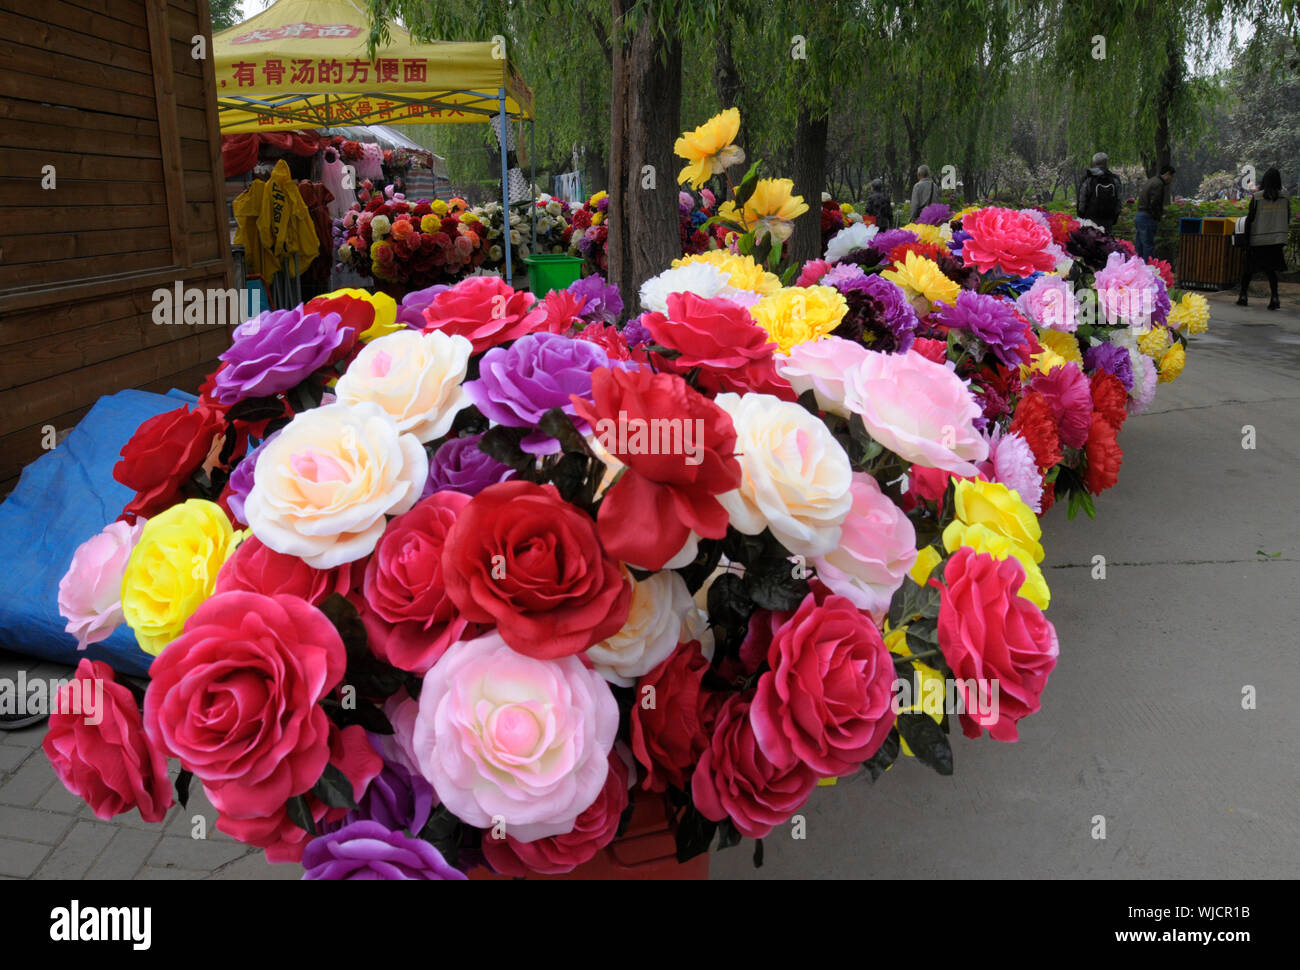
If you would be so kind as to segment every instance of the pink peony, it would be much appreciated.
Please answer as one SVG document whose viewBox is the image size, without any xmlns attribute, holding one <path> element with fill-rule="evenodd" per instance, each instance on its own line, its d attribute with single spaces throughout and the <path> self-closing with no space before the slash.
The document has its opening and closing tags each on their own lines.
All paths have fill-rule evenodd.
<svg viewBox="0 0 1300 970">
<path fill-rule="evenodd" d="M 1040 515 L 1043 489 L 1042 477 L 1032 450 L 1024 438 L 1017 431 L 1005 435 L 1000 427 L 995 427 L 989 442 L 989 459 L 980 465 L 980 470 L 989 480 L 998 482 L 1017 492 L 1022 501 L 1036 513 Z"/>
<path fill-rule="evenodd" d="M 1031 389 L 1042 394 L 1051 407 L 1058 426 L 1061 443 L 1070 448 L 1081 448 L 1086 441 L 1091 420 L 1092 402 L 1089 382 L 1077 365 L 1071 362 L 1053 368 L 1048 374 L 1036 374 L 1031 384 Z"/>
<path fill-rule="evenodd" d="M 1126 324 L 1139 330 L 1149 329 L 1152 316 L 1156 310 L 1158 290 L 1158 277 L 1139 256 L 1125 257 L 1116 251 L 1108 255 L 1106 266 L 1095 274 L 1094 284 L 1100 309 L 1107 323 L 1113 325 Z"/>
<path fill-rule="evenodd" d="M 857 608 L 879 616 L 887 613 L 892 597 L 915 562 L 917 553 L 915 531 L 910 520 L 892 500 L 883 494 L 875 478 L 862 472 L 853 472 L 850 490 L 854 501 L 843 525 L 840 544 L 837 549 L 813 560 L 818 578 L 833 592 L 850 600 Z"/>
<path fill-rule="evenodd" d="M 796 286 L 805 287 L 816 285 L 826 273 L 830 271 L 834 264 L 822 259 L 814 259 L 808 261 L 804 264 L 796 281 Z"/>
<path fill-rule="evenodd" d="M 84 650 L 88 645 L 105 640 L 123 621 L 120 598 L 123 575 L 131 552 L 144 527 L 145 519 L 138 519 L 133 526 L 121 521 L 112 522 L 99 533 L 78 546 L 67 571 L 60 581 L 58 589 L 58 610 L 67 621 L 66 631 L 78 638 L 78 649 Z"/>
<path fill-rule="evenodd" d="M 495 631 L 469 641 L 454 644 L 425 675 L 412 744 L 422 772 L 449 810 L 465 823 L 487 829 L 504 822 L 507 834 L 521 843 L 568 833 L 605 786 L 609 755 L 618 728 L 619 708 L 603 678 L 572 655 L 552 660 L 537 659 L 514 652 Z"/>
<path fill-rule="evenodd" d="M 987 443 L 976 431 L 973 423 L 982 410 L 961 378 L 946 366 L 932 362 L 919 353 L 911 350 L 900 355 L 868 351 L 866 357 L 845 376 L 846 404 L 850 411 L 859 415 L 872 437 L 906 461 L 967 476 L 976 475 L 975 462 L 987 458 Z"/>
<path fill-rule="evenodd" d="M 1044 275 L 1038 278 L 1030 288 L 1017 299 L 1018 307 L 1038 326 L 1048 329 L 1074 333 L 1078 325 L 1078 302 L 1072 285 L 1060 277 Z"/>
<path fill-rule="evenodd" d="M 978 210 L 963 217 L 962 228 L 972 237 L 963 242 L 962 257 L 966 265 L 975 266 L 984 273 L 996 270 L 1013 277 L 1027 277 L 1036 270 L 1051 271 L 1058 260 L 1047 250 L 1053 240 L 1050 229 L 1024 213 L 1002 208 L 993 207 Z"/>
<path fill-rule="evenodd" d="M 798 395 L 810 389 L 814 391 L 818 407 L 824 411 L 847 417 L 850 413 L 845 403 L 845 380 L 847 372 L 866 358 L 868 351 L 860 344 L 837 337 L 829 337 L 822 340 L 806 342 L 793 347 L 788 357 L 778 358 L 777 367 L 778 373 L 789 382 Z"/>
</svg>

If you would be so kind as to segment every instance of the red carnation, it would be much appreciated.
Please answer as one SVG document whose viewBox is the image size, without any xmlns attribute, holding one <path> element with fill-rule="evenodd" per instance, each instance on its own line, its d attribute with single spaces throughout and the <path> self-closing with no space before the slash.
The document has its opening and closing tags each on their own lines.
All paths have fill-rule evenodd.
<svg viewBox="0 0 1300 970">
<path fill-rule="evenodd" d="M 1018 433 L 1029 445 L 1040 470 L 1045 471 L 1061 461 L 1059 434 L 1051 405 L 1041 392 L 1031 390 L 1021 398 L 1009 429 Z"/>
<path fill-rule="evenodd" d="M 1122 459 L 1122 451 L 1117 441 L 1117 431 L 1101 412 L 1093 412 L 1090 429 L 1084 450 L 1088 463 L 1084 475 L 1084 484 L 1094 496 L 1116 484 Z"/>
<path fill-rule="evenodd" d="M 1090 384 L 1094 412 L 1099 412 L 1118 433 L 1128 415 L 1127 404 L 1127 393 L 1121 380 L 1108 372 L 1099 370 L 1093 374 Z"/>
</svg>

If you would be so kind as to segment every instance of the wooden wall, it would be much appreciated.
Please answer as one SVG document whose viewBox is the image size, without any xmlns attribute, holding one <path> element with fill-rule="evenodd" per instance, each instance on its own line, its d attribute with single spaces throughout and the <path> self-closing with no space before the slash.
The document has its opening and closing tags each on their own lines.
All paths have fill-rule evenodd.
<svg viewBox="0 0 1300 970">
<path fill-rule="evenodd" d="M 71 428 L 100 396 L 130 387 L 164 391 L 174 386 L 194 392 L 230 341 L 230 326 L 154 324 L 152 292 L 180 280 L 186 288 L 228 288 L 232 281 L 207 0 L 0 0 L 0 495 L 10 491 L 23 465 L 42 454 L 42 427 Z M 193 36 L 204 35 L 207 58 L 192 57 Z M 56 188 L 42 189 L 42 170 L 55 165 Z"/>
</svg>

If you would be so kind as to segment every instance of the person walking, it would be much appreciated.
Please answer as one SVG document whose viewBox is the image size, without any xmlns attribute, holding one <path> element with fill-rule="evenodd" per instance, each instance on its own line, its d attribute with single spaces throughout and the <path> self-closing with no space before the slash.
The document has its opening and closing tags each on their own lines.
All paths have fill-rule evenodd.
<svg viewBox="0 0 1300 970">
<path fill-rule="evenodd" d="M 1077 213 L 1080 217 L 1094 222 L 1108 233 L 1112 232 L 1121 210 L 1121 180 L 1108 168 L 1108 154 L 1098 151 L 1092 158 L 1092 166 L 1086 171 L 1077 193 Z"/>
<path fill-rule="evenodd" d="M 1155 258 L 1155 237 L 1158 224 L 1163 215 L 1167 187 L 1176 171 L 1171 165 L 1164 165 L 1159 174 L 1150 178 L 1144 185 L 1138 197 L 1138 210 L 1135 220 L 1135 246 L 1137 254 L 1144 259 Z"/>
<path fill-rule="evenodd" d="M 911 207 L 909 215 L 910 220 L 914 222 L 918 219 L 920 214 L 926 206 L 942 201 L 940 188 L 931 176 L 930 168 L 926 165 L 921 165 L 917 171 L 917 181 L 912 190 L 910 203 Z"/>
<path fill-rule="evenodd" d="M 1256 273 L 1265 273 L 1270 289 L 1269 311 L 1279 309 L 1278 273 L 1286 270 L 1284 247 L 1288 237 L 1290 216 L 1290 198 L 1283 193 L 1279 169 L 1273 167 L 1266 171 L 1261 181 L 1259 190 L 1252 194 L 1246 221 L 1246 233 L 1248 247 L 1243 260 L 1244 266 L 1238 305 L 1246 306 L 1249 283 Z"/>
<path fill-rule="evenodd" d="M 871 182 L 870 186 L 871 192 L 863 206 L 863 213 L 873 217 L 878 228 L 882 231 L 892 228 L 893 217 L 892 203 L 889 197 L 883 190 L 883 181 L 878 178 Z"/>
</svg>

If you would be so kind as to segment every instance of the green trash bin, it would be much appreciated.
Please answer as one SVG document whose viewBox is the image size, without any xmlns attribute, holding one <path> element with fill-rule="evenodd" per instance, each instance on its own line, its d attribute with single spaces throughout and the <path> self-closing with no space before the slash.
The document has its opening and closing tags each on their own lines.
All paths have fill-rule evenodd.
<svg viewBox="0 0 1300 970">
<path fill-rule="evenodd" d="M 583 259 L 563 254 L 538 254 L 525 257 L 523 261 L 529 266 L 529 283 L 531 291 L 539 298 L 543 298 L 552 290 L 565 289 L 580 278 Z"/>
</svg>

